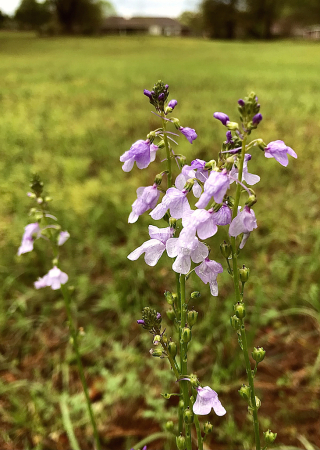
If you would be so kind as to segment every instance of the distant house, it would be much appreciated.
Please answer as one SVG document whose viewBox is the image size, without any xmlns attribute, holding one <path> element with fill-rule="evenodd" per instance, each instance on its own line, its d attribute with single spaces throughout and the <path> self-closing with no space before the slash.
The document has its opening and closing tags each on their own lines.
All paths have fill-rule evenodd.
<svg viewBox="0 0 320 450">
<path fill-rule="evenodd" d="M 134 17 L 130 19 L 126 19 L 122 17 L 109 17 L 105 19 L 100 32 L 107 34 L 117 34 L 121 35 L 132 34 L 148 34 L 156 36 L 164 35 L 165 36 L 177 36 L 189 34 L 189 29 L 181 24 L 175 19 L 163 17 Z"/>
<path fill-rule="evenodd" d="M 316 40 L 320 40 L 320 25 L 314 25 L 304 29 L 303 36 L 306 39 Z"/>
</svg>

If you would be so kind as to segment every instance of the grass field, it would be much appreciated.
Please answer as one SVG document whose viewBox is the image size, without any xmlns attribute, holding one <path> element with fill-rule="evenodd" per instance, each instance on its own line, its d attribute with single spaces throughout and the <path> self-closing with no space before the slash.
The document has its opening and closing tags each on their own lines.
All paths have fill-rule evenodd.
<svg viewBox="0 0 320 450">
<path fill-rule="evenodd" d="M 319 287 L 320 271 L 320 159 L 319 155 L 320 133 L 320 45 L 316 43 L 292 42 L 257 43 L 138 37 L 78 38 L 38 38 L 30 34 L 0 33 L 0 40 L 0 185 L 1 189 L 0 216 L 0 269 L 2 277 L 0 303 L 1 427 L 1 450 L 67 449 L 71 420 L 82 450 L 93 448 L 89 423 L 70 346 L 63 303 L 55 291 L 33 289 L 33 281 L 48 271 L 51 263 L 39 244 L 35 252 L 16 257 L 30 205 L 27 193 L 31 173 L 36 171 L 42 176 L 48 192 L 53 197 L 52 210 L 72 236 L 62 250 L 62 265 L 75 287 L 75 301 L 80 324 L 86 332 L 81 344 L 92 399 L 105 449 L 128 449 L 145 436 L 160 430 L 164 420 L 172 417 L 172 403 L 159 396 L 172 388 L 173 378 L 165 363 L 149 358 L 150 338 L 135 323 L 142 307 L 151 304 L 163 312 L 166 307 L 162 292 L 175 286 L 168 259 L 164 258 L 154 271 L 141 260 L 131 264 L 125 257 L 147 238 L 148 215 L 129 227 L 127 220 L 137 187 L 151 184 L 157 169 L 122 173 L 119 157 L 136 139 L 144 139 L 148 131 L 160 125 L 142 92 L 160 78 L 170 85 L 171 96 L 180 102 L 175 111 L 182 124 L 196 129 L 199 138 L 191 145 L 181 137 L 179 151 L 189 158 L 215 158 L 225 137 L 223 126 L 211 117 L 214 111 L 223 111 L 237 121 L 237 100 L 253 90 L 258 94 L 264 119 L 257 134 L 267 142 L 282 138 L 299 156 L 285 168 L 256 151 L 250 167 L 262 180 L 256 187 L 258 228 L 245 246 L 244 261 L 251 269 L 248 294 L 251 342 L 268 350 L 257 381 L 258 394 L 262 401 L 260 416 L 264 429 L 270 426 L 278 433 L 278 443 L 309 449 L 320 447 L 319 419 L 320 323 Z M 206 287 L 191 278 L 189 289 L 199 288 L 203 296 L 194 305 L 201 313 L 195 330 L 191 365 L 204 383 L 218 390 L 229 413 L 224 420 L 212 417 L 215 428 L 209 448 L 223 450 L 252 449 L 251 425 L 246 416 L 246 406 L 236 392 L 245 379 L 235 335 L 229 324 L 233 301 L 230 277 L 225 273 L 220 277 L 219 297 L 213 298 Z M 212 240 L 213 258 L 223 263 L 217 248 L 224 236 L 217 235 Z M 156 441 L 147 448 L 172 450 L 173 444 Z"/>
</svg>

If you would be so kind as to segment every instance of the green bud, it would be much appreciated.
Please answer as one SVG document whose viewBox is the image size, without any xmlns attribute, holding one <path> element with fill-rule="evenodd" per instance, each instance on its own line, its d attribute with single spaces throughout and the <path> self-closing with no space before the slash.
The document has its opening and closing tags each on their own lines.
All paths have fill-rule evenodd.
<svg viewBox="0 0 320 450">
<path fill-rule="evenodd" d="M 172 358 L 176 358 L 175 357 L 177 353 L 177 346 L 175 342 L 170 342 L 168 345 L 168 351 Z"/>
<path fill-rule="evenodd" d="M 255 194 L 253 194 L 249 196 L 245 204 L 246 205 L 250 208 L 251 207 L 257 202 L 257 199 Z"/>
<path fill-rule="evenodd" d="M 250 399 L 251 391 L 250 387 L 246 385 L 243 384 L 239 390 L 240 391 L 238 391 L 241 397 L 247 400 L 249 400 Z"/>
<path fill-rule="evenodd" d="M 169 222 L 170 229 L 171 228 L 176 229 L 176 227 L 177 219 L 176 219 L 172 217 L 170 217 Z"/>
<path fill-rule="evenodd" d="M 256 395 L 255 397 L 256 407 L 258 410 L 261 406 L 261 401 Z"/>
<path fill-rule="evenodd" d="M 255 347 L 252 353 L 252 356 L 254 360 L 258 363 L 260 363 L 264 359 L 266 352 L 262 347 Z"/>
<path fill-rule="evenodd" d="M 212 170 L 216 168 L 216 162 L 215 160 L 211 160 L 205 164 L 205 169 L 210 170 Z"/>
<path fill-rule="evenodd" d="M 179 129 L 181 127 L 179 119 L 175 118 L 171 118 L 171 122 L 175 125 L 176 129 Z"/>
<path fill-rule="evenodd" d="M 157 174 L 154 180 L 154 183 L 158 186 L 160 186 L 162 182 L 163 175 L 161 174 Z"/>
<path fill-rule="evenodd" d="M 165 109 L 165 113 L 167 114 L 172 112 L 174 110 L 170 107 L 168 105 Z"/>
<path fill-rule="evenodd" d="M 184 187 L 184 189 L 188 191 L 189 193 L 193 187 L 194 183 L 194 179 L 190 178 L 189 178 L 186 183 Z"/>
<path fill-rule="evenodd" d="M 234 122 L 230 122 L 230 121 L 226 123 L 227 128 L 232 131 L 234 130 L 238 130 L 239 128 L 239 127 L 238 123 Z"/>
<path fill-rule="evenodd" d="M 246 314 L 245 310 L 245 306 L 244 303 L 241 302 L 237 302 L 234 306 L 234 310 L 236 315 L 239 319 L 243 319 L 244 318 Z"/>
<path fill-rule="evenodd" d="M 237 316 L 235 315 L 233 315 L 230 319 L 231 326 L 237 331 L 240 330 L 241 326 L 241 322 Z"/>
<path fill-rule="evenodd" d="M 191 338 L 192 338 L 191 331 L 189 327 L 184 327 L 181 333 L 181 336 L 184 342 L 186 343 L 190 342 Z"/>
<path fill-rule="evenodd" d="M 33 199 L 37 197 L 36 196 L 34 193 L 29 193 L 27 194 L 29 198 Z"/>
<path fill-rule="evenodd" d="M 186 444 L 185 437 L 181 435 L 176 437 L 176 442 L 178 450 L 185 450 L 186 446 Z"/>
<path fill-rule="evenodd" d="M 161 336 L 159 335 L 155 335 L 153 340 L 153 344 L 155 345 L 159 345 L 159 344 L 161 340 Z"/>
<path fill-rule="evenodd" d="M 270 430 L 267 431 L 263 433 L 264 435 L 265 440 L 266 444 L 272 444 L 275 440 L 277 436 L 277 433 L 270 432 L 272 431 Z"/>
<path fill-rule="evenodd" d="M 58 264 L 58 258 L 54 258 L 52 261 L 53 266 L 57 266 Z"/>
<path fill-rule="evenodd" d="M 175 158 L 177 163 L 178 163 L 180 168 L 184 168 L 183 167 L 186 163 L 186 157 L 182 155 L 181 155 L 179 156 L 178 156 Z"/>
<path fill-rule="evenodd" d="M 44 203 L 43 202 L 43 198 L 42 197 L 38 197 L 37 199 L 37 203 L 40 204 Z"/>
<path fill-rule="evenodd" d="M 191 293 L 191 298 L 194 299 L 200 298 L 201 294 L 199 291 L 195 291 Z"/>
<path fill-rule="evenodd" d="M 194 310 L 190 310 L 187 315 L 187 320 L 190 327 L 194 326 L 197 321 L 198 313 L 198 312 Z"/>
<path fill-rule="evenodd" d="M 230 256 L 231 252 L 231 245 L 225 241 L 224 242 L 220 244 L 220 250 L 222 254 L 226 259 Z"/>
<path fill-rule="evenodd" d="M 163 356 L 163 352 L 162 348 L 157 348 L 155 349 L 151 349 L 150 352 L 151 356 L 155 357 L 159 357 Z"/>
<path fill-rule="evenodd" d="M 198 378 L 195 374 L 191 374 L 189 378 L 190 384 L 193 386 L 191 387 L 197 388 L 199 386 L 199 382 Z"/>
<path fill-rule="evenodd" d="M 151 144 L 154 140 L 156 136 L 156 135 L 155 131 L 151 131 L 147 136 L 147 138 L 150 140 Z"/>
<path fill-rule="evenodd" d="M 184 401 L 182 400 L 180 400 L 178 405 L 179 409 L 184 409 Z"/>
<path fill-rule="evenodd" d="M 165 148 L 165 144 L 164 140 L 161 140 L 157 145 L 158 148 L 161 149 Z"/>
<path fill-rule="evenodd" d="M 234 162 L 234 156 L 231 156 L 227 158 L 225 162 L 225 168 L 230 171 L 232 169 Z"/>
<path fill-rule="evenodd" d="M 165 425 L 165 427 L 166 431 L 171 432 L 173 432 L 174 428 L 174 424 L 173 421 L 167 421 Z"/>
<path fill-rule="evenodd" d="M 52 198 L 48 196 L 46 196 L 44 200 L 45 200 L 46 203 L 48 203 L 52 201 Z"/>
<path fill-rule="evenodd" d="M 170 291 L 165 291 L 164 294 L 165 297 L 167 302 L 168 302 L 168 304 L 172 305 L 174 302 L 172 294 Z"/>
<path fill-rule="evenodd" d="M 248 281 L 250 273 L 250 269 L 243 265 L 243 267 L 239 269 L 240 282 L 245 283 Z"/>
<path fill-rule="evenodd" d="M 213 425 L 209 422 L 207 421 L 204 425 L 203 429 L 205 434 L 208 434 L 213 432 Z"/>
<path fill-rule="evenodd" d="M 170 309 L 166 311 L 167 317 L 170 319 L 168 320 L 174 321 L 175 317 L 175 313 L 173 309 Z"/>
<path fill-rule="evenodd" d="M 192 411 L 189 408 L 184 411 L 183 419 L 184 417 L 184 422 L 187 424 L 192 424 L 194 419 L 194 416 Z"/>
</svg>

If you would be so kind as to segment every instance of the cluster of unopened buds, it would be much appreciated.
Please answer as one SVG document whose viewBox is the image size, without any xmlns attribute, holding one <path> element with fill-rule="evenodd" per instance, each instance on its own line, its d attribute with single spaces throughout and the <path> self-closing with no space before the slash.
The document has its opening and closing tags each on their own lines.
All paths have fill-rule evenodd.
<svg viewBox="0 0 320 450">
<path fill-rule="evenodd" d="M 208 414 L 213 409 L 219 417 L 226 413 L 218 398 L 217 393 L 207 386 L 201 387 L 196 377 L 187 375 L 187 352 L 191 337 L 191 331 L 197 312 L 189 309 L 185 293 L 185 281 L 194 272 L 205 284 L 209 284 L 211 295 L 218 296 L 217 276 L 223 271 L 222 264 L 208 257 L 211 250 L 207 242 L 203 242 L 216 234 L 219 227 L 228 227 L 229 242 L 224 241 L 219 248 L 226 261 L 229 274 L 233 277 L 236 294 L 235 314 L 230 320 L 237 332 L 241 349 L 247 353 L 244 322 L 245 308 L 243 301 L 243 288 L 249 276 L 249 269 L 237 267 L 237 258 L 253 230 L 258 227 L 253 207 L 257 200 L 253 187 L 261 178 L 248 171 L 252 153 L 260 149 L 266 158 L 273 158 L 283 166 L 288 166 L 288 155 L 296 158 L 297 154 L 280 139 L 266 145 L 262 139 L 247 140 L 252 131 L 256 129 L 262 120 L 258 99 L 254 93 L 238 101 L 241 124 L 231 121 L 225 113 L 217 112 L 212 115 L 227 128 L 226 137 L 216 160 L 195 159 L 188 165 L 184 156 L 175 152 L 172 145 L 177 143 L 178 131 L 191 143 L 197 138 L 196 130 L 181 126 L 179 119 L 171 116 L 177 105 L 177 100 L 168 101 L 169 87 L 160 81 L 150 90 L 143 91 L 157 111 L 151 112 L 161 119 L 163 125 L 148 134 L 146 140 L 138 140 L 120 158 L 125 172 L 131 171 L 135 162 L 139 169 L 147 168 L 163 149 L 166 154 L 161 159 L 167 166 L 155 176 L 153 185 L 137 188 L 137 198 L 132 205 L 129 223 L 135 223 L 141 215 L 151 210 L 150 215 L 154 221 L 165 219 L 166 227 L 149 226 L 149 239 L 127 256 L 131 260 L 137 260 L 142 254 L 148 266 L 155 266 L 165 251 L 173 260 L 172 269 L 177 275 L 178 288 L 176 293 L 166 292 L 166 298 L 171 308 L 166 313 L 179 329 L 178 346 L 161 331 L 161 314 L 154 310 L 144 307 L 142 319 L 137 321 L 153 335 L 156 348 L 151 351 L 152 356 L 167 357 L 180 385 L 180 394 L 184 410 L 185 437 L 181 435 L 182 427 L 179 419 L 177 446 L 180 450 L 191 448 L 188 424 L 194 421 L 185 417 L 193 414 L 198 415 Z M 262 352 L 255 348 L 254 355 L 257 367 L 251 372 L 249 357 L 245 359 L 251 377 L 247 389 L 247 398 L 255 423 L 256 448 L 260 449 L 259 428 L 257 424 L 257 406 L 254 393 L 253 380 Z M 266 445 L 271 443 L 271 435 L 277 436 L 269 431 L 264 433 Z M 195 421 L 199 449 L 203 448 L 199 434 L 198 421 Z M 228 192 L 234 182 L 236 187 L 234 197 Z M 179 172 L 173 184 L 173 165 Z M 176 132 L 166 130 L 169 123 L 174 126 Z M 167 181 L 166 190 L 161 187 L 164 176 Z M 246 193 L 246 198 L 240 205 L 242 193 Z M 176 360 L 179 345 L 180 365 Z M 195 298 L 195 292 L 190 297 Z"/>
</svg>

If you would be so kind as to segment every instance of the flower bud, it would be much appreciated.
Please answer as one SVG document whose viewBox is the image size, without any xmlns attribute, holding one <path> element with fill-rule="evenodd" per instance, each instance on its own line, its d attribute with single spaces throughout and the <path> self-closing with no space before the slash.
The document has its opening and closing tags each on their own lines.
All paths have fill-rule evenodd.
<svg viewBox="0 0 320 450">
<path fill-rule="evenodd" d="M 156 135 L 155 131 L 151 131 L 147 136 L 147 139 L 149 139 L 151 143 L 153 142 L 156 136 Z"/>
<path fill-rule="evenodd" d="M 170 342 L 168 345 L 168 351 L 172 358 L 176 358 L 175 357 L 177 353 L 177 346 L 175 342 Z"/>
<path fill-rule="evenodd" d="M 164 295 L 168 304 L 172 305 L 174 302 L 173 297 L 171 292 L 167 291 L 165 291 Z"/>
<path fill-rule="evenodd" d="M 192 386 L 192 387 L 197 388 L 199 386 L 199 382 L 198 378 L 195 374 L 191 374 L 189 378 L 189 381 Z"/>
<path fill-rule="evenodd" d="M 239 127 L 238 123 L 234 122 L 232 122 L 228 121 L 226 124 L 227 128 L 232 131 L 234 130 L 238 130 L 239 128 Z"/>
<path fill-rule="evenodd" d="M 186 444 L 185 437 L 181 435 L 176 437 L 176 442 L 178 450 L 185 450 L 186 446 Z"/>
<path fill-rule="evenodd" d="M 161 357 L 163 355 L 163 351 L 162 348 L 155 348 L 157 349 L 152 349 L 150 350 L 150 354 L 154 357 Z"/>
<path fill-rule="evenodd" d="M 165 108 L 165 114 L 171 113 L 173 110 L 173 108 L 168 106 Z"/>
<path fill-rule="evenodd" d="M 190 327 L 194 326 L 197 321 L 198 313 L 198 312 L 194 310 L 190 310 L 187 315 L 187 320 Z"/>
<path fill-rule="evenodd" d="M 231 156 L 227 158 L 225 162 L 225 166 L 224 166 L 229 172 L 232 168 L 234 163 L 234 158 L 235 157 Z"/>
<path fill-rule="evenodd" d="M 209 170 L 213 170 L 216 166 L 216 161 L 214 160 L 212 160 L 208 162 L 205 165 L 205 169 Z"/>
<path fill-rule="evenodd" d="M 184 417 L 184 422 L 187 424 L 192 424 L 194 419 L 194 417 L 193 413 L 190 409 L 186 409 L 184 412 L 183 419 Z"/>
<path fill-rule="evenodd" d="M 261 406 L 261 401 L 256 395 L 255 397 L 256 407 L 258 410 Z"/>
<path fill-rule="evenodd" d="M 182 338 L 185 343 L 191 342 L 190 341 L 192 337 L 191 331 L 189 327 L 185 327 L 182 329 L 181 336 Z"/>
<path fill-rule="evenodd" d="M 173 309 L 170 309 L 166 311 L 167 317 L 172 321 L 174 321 L 175 317 L 175 313 Z"/>
<path fill-rule="evenodd" d="M 210 422 L 206 422 L 204 425 L 203 429 L 205 434 L 208 434 L 213 432 L 213 426 Z"/>
<path fill-rule="evenodd" d="M 158 346 L 161 340 L 161 336 L 159 335 L 155 335 L 153 340 L 153 344 L 157 346 L 157 344 Z"/>
<path fill-rule="evenodd" d="M 250 273 L 250 269 L 243 265 L 243 267 L 239 269 L 240 282 L 245 283 L 248 281 Z"/>
<path fill-rule="evenodd" d="M 230 256 L 231 252 L 231 245 L 225 241 L 224 242 L 220 244 L 220 250 L 222 254 L 226 259 Z"/>
<path fill-rule="evenodd" d="M 180 168 L 184 168 L 183 167 L 186 163 L 186 157 L 182 155 L 181 155 L 179 156 L 178 156 L 175 158 Z"/>
<path fill-rule="evenodd" d="M 160 149 L 165 148 L 165 144 L 164 140 L 161 140 L 157 145 L 158 148 Z"/>
<path fill-rule="evenodd" d="M 189 193 L 193 187 L 194 183 L 194 179 L 190 178 L 189 178 L 186 183 L 184 187 L 184 189 L 188 191 Z"/>
<path fill-rule="evenodd" d="M 196 299 L 200 297 L 201 295 L 202 294 L 198 291 L 195 291 L 191 293 L 191 297 L 192 299 Z"/>
<path fill-rule="evenodd" d="M 253 192 L 253 194 L 249 196 L 245 204 L 245 205 L 249 207 L 249 208 L 253 206 L 257 201 L 256 195 Z"/>
<path fill-rule="evenodd" d="M 245 306 L 244 303 L 241 302 L 237 302 L 234 306 L 234 310 L 236 315 L 239 319 L 243 319 L 244 318 L 246 314 L 245 310 Z"/>
<path fill-rule="evenodd" d="M 175 118 L 171 118 L 172 123 L 175 125 L 176 129 L 179 129 L 181 127 L 179 119 Z"/>
<path fill-rule="evenodd" d="M 176 229 L 177 223 L 177 219 L 176 219 L 172 217 L 170 217 L 169 222 L 170 229 L 171 228 Z"/>
<path fill-rule="evenodd" d="M 166 431 L 171 432 L 173 432 L 174 426 L 174 425 L 173 421 L 167 421 L 165 425 L 165 427 Z"/>
<path fill-rule="evenodd" d="M 252 358 L 258 363 L 260 363 L 264 359 L 266 352 L 262 347 L 255 347 L 252 353 Z"/>
<path fill-rule="evenodd" d="M 272 444 L 275 440 L 277 436 L 277 433 L 270 432 L 272 431 L 270 430 L 267 431 L 263 433 L 264 435 L 266 445 L 267 444 Z"/>
<path fill-rule="evenodd" d="M 237 331 L 240 330 L 241 326 L 241 322 L 237 316 L 235 315 L 233 315 L 230 319 L 231 326 Z"/>
<path fill-rule="evenodd" d="M 163 175 L 161 174 L 157 174 L 154 180 L 154 184 L 157 184 L 155 185 L 160 186 L 162 182 Z"/>
<path fill-rule="evenodd" d="M 250 387 L 246 385 L 243 384 L 239 390 L 240 391 L 238 391 L 241 397 L 247 400 L 249 400 L 250 399 L 251 391 Z"/>
<path fill-rule="evenodd" d="M 184 401 L 182 400 L 180 400 L 178 405 L 179 409 L 182 409 L 180 410 L 184 409 Z"/>
</svg>

